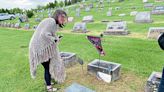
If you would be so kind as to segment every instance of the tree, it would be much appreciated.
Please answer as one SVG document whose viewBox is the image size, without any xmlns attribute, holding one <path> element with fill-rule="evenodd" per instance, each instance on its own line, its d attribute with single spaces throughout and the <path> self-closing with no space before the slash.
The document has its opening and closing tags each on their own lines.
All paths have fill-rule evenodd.
<svg viewBox="0 0 164 92">
<path fill-rule="evenodd" d="M 64 2 L 62 0 L 59 4 L 60 7 L 63 7 L 64 6 Z"/>
<path fill-rule="evenodd" d="M 27 9 L 26 14 L 28 17 L 29 18 L 30 18 L 34 15 L 33 11 L 28 10 Z"/>
<path fill-rule="evenodd" d="M 64 1 L 65 6 L 69 5 L 68 4 L 67 0 Z"/>
<path fill-rule="evenodd" d="M 57 7 L 58 7 L 58 2 L 55 0 L 54 2 L 54 6 Z"/>
<path fill-rule="evenodd" d="M 71 5 L 71 1 L 69 0 L 68 3 L 68 5 Z"/>
</svg>

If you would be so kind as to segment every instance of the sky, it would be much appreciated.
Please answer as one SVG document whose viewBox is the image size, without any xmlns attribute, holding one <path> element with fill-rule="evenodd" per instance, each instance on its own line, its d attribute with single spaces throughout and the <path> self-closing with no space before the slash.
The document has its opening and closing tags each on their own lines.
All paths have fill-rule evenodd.
<svg viewBox="0 0 164 92">
<path fill-rule="evenodd" d="M 0 8 L 8 8 L 6 9 L 17 8 L 26 9 L 35 8 L 39 5 L 45 5 L 50 2 L 54 2 L 54 0 L 0 0 Z M 56 1 L 60 1 L 62 0 L 58 0 Z"/>
</svg>

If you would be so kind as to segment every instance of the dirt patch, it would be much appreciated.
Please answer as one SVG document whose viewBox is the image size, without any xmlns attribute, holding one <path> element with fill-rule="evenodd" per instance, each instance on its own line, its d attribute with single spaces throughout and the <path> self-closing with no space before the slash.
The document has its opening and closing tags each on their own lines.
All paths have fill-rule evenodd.
<svg viewBox="0 0 164 92">
<path fill-rule="evenodd" d="M 73 83 L 74 82 L 78 83 L 91 89 L 96 91 L 97 92 L 143 92 L 144 90 L 144 86 L 146 82 L 147 78 L 144 78 L 140 76 L 138 76 L 131 72 L 125 71 L 121 71 L 121 77 L 120 79 L 109 84 L 106 83 L 97 79 L 96 77 L 91 75 L 87 73 L 87 65 L 84 65 L 84 72 L 83 74 L 82 69 L 80 65 L 76 65 L 78 66 L 74 66 L 71 68 L 67 69 L 67 78 L 64 84 L 61 85 L 63 85 L 62 88 L 63 89 L 67 87 Z M 62 92 L 61 90 L 60 92 Z"/>
</svg>

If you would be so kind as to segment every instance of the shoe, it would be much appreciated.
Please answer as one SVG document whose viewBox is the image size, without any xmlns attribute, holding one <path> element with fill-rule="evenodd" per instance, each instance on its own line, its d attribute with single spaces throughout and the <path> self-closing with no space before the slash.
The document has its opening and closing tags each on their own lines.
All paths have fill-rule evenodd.
<svg viewBox="0 0 164 92">
<path fill-rule="evenodd" d="M 51 86 L 47 88 L 47 92 L 57 92 L 58 88 L 54 88 Z"/>
</svg>

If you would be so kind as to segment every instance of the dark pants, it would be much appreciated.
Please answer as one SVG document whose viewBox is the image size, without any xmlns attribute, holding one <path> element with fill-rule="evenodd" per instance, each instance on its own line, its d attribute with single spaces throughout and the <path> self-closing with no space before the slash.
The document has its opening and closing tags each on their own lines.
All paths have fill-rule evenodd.
<svg viewBox="0 0 164 92">
<path fill-rule="evenodd" d="M 42 63 L 42 64 L 44 68 L 44 78 L 47 86 L 50 86 L 51 84 L 51 76 L 49 70 L 50 59 L 49 61 Z"/>
<path fill-rule="evenodd" d="M 164 67 L 163 69 L 162 76 L 160 84 L 158 90 L 158 92 L 164 92 Z"/>
</svg>

